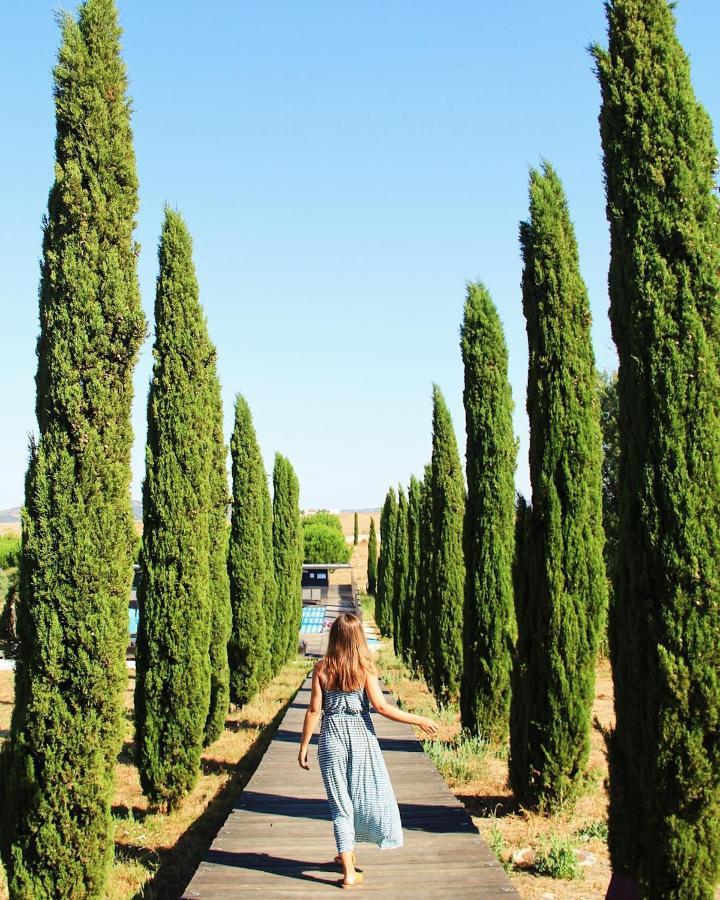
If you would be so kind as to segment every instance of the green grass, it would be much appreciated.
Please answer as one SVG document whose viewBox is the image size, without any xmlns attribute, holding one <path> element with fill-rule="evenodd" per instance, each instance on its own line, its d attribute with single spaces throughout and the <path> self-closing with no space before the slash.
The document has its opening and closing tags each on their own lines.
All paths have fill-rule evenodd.
<svg viewBox="0 0 720 900">
<path fill-rule="evenodd" d="M 536 855 L 535 864 L 535 870 L 538 874 L 555 879 L 570 880 L 575 880 L 582 877 L 582 873 L 576 857 L 574 847 L 569 838 L 557 835 L 552 835 L 542 843 Z"/>
<path fill-rule="evenodd" d="M 487 758 L 492 752 L 489 743 L 481 736 L 470 736 L 461 733 L 454 741 L 424 741 L 424 747 L 425 751 L 431 759 L 443 777 L 457 783 L 470 783 L 482 777 L 484 773 Z"/>
</svg>

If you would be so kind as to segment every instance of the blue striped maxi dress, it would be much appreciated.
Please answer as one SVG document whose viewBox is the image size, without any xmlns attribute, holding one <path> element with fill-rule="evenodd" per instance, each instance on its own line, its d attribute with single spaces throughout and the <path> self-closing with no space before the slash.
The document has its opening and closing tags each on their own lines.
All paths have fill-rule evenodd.
<svg viewBox="0 0 720 900">
<path fill-rule="evenodd" d="M 349 692 L 331 691 L 323 688 L 323 712 L 318 747 L 318 760 L 328 798 L 338 854 L 352 850 L 357 842 L 375 843 L 382 849 L 399 848 L 403 843 L 402 828 L 398 806 L 371 719 L 369 702 L 364 689 Z"/>
</svg>

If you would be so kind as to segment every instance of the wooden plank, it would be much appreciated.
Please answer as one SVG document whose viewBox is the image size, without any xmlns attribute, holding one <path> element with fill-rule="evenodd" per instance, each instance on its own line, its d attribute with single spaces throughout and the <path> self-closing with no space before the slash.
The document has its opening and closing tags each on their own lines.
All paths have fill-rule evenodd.
<svg viewBox="0 0 720 900">
<path fill-rule="evenodd" d="M 304 713 L 309 697 L 309 679 L 289 708 L 258 769 L 237 802 L 184 893 L 183 900 L 205 900 L 260 895 L 271 898 L 320 895 L 337 890 L 342 871 L 331 862 L 335 851 L 328 805 L 313 749 L 310 773 L 299 769 L 296 759 Z M 490 898 L 519 896 L 486 843 L 482 840 L 462 804 L 451 793 L 409 727 L 372 715 L 400 808 L 405 845 L 399 850 L 383 851 L 373 845 L 361 844 L 357 846 L 358 866 L 364 873 L 363 892 L 390 898 Z"/>
</svg>

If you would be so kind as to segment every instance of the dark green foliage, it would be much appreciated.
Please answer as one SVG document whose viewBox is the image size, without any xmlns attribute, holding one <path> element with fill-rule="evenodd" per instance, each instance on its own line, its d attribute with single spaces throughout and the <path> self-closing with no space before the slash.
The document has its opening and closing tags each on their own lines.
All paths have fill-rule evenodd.
<svg viewBox="0 0 720 900">
<path fill-rule="evenodd" d="M 377 537 L 374 518 L 371 518 L 368 545 L 367 587 L 368 593 L 375 597 L 377 584 L 378 562 Z"/>
<path fill-rule="evenodd" d="M 212 446 L 209 462 L 209 587 L 211 614 L 211 627 L 209 648 L 211 677 L 209 710 L 205 726 L 204 742 L 206 746 L 214 742 L 223 732 L 229 705 L 229 667 L 227 649 L 232 623 L 228 569 L 229 528 L 227 518 L 229 503 L 227 472 L 227 449 L 223 435 L 223 412 L 220 385 L 217 375 L 213 371 L 210 383 L 210 407 L 213 419 Z"/>
<path fill-rule="evenodd" d="M 432 468 L 428 463 L 424 470 L 424 478 L 420 485 L 420 520 L 419 529 L 420 559 L 417 592 L 413 612 L 415 641 L 414 648 L 414 656 L 418 671 L 422 673 L 428 685 L 432 684 L 433 645 L 429 631 L 429 607 L 433 561 L 432 522 Z"/>
<path fill-rule="evenodd" d="M 611 239 L 610 316 L 619 359 L 618 387 L 620 448 L 618 557 L 610 622 L 610 646 L 616 692 L 617 725 L 609 741 L 610 779 L 610 848 L 614 871 L 635 877 L 645 898 L 712 898 L 720 869 L 720 451 L 720 218 L 715 187 L 717 159 L 710 120 L 693 93 L 688 60 L 678 41 L 672 7 L 666 0 L 615 0 L 608 4 L 609 50 L 594 49 L 603 101 L 600 119 Z"/>
<path fill-rule="evenodd" d="M 232 613 L 232 627 L 228 648 L 230 671 L 230 700 L 237 705 L 244 705 L 264 686 L 270 674 L 270 641 L 266 621 L 266 598 L 271 569 L 267 556 L 265 534 L 267 485 L 263 461 L 257 440 L 250 409 L 245 399 L 238 394 L 235 409 L 235 422 L 231 442 L 232 470 L 232 513 L 228 564 Z"/>
<path fill-rule="evenodd" d="M 432 467 L 431 567 L 428 582 L 427 622 L 432 623 L 431 636 L 433 643 L 432 666 L 432 688 L 438 702 L 443 705 L 458 698 L 463 667 L 463 616 L 465 569 L 462 543 L 465 496 L 463 476 L 456 439 L 449 411 L 439 387 L 433 386 Z"/>
<path fill-rule="evenodd" d="M 129 492 L 130 472 L 132 372 L 145 331 L 136 272 L 137 247 L 132 238 L 138 198 L 125 67 L 120 56 L 120 32 L 113 0 L 89 0 L 80 7 L 78 19 L 62 16 L 62 43 L 54 73 L 57 136 L 55 174 L 44 225 L 36 404 L 40 440 L 32 444 L 26 483 L 20 602 L 17 615 L 20 640 L 11 733 L 0 758 L 0 841 L 11 897 L 51 898 L 100 896 L 113 855 L 110 809 L 116 759 L 125 729 L 121 695 L 127 683 L 125 660 L 132 561 L 132 521 Z"/>
<path fill-rule="evenodd" d="M 402 642 L 401 622 L 404 617 L 407 597 L 407 585 L 409 564 L 408 547 L 408 505 L 406 493 L 401 485 L 398 490 L 398 507 L 396 519 L 393 572 L 394 584 L 392 597 L 393 639 L 395 654 L 404 658 L 406 649 Z"/>
<path fill-rule="evenodd" d="M 406 588 L 406 597 L 400 623 L 400 628 L 402 633 L 401 642 L 406 663 L 414 669 L 417 665 L 416 651 L 418 636 L 416 630 L 417 625 L 416 612 L 417 605 L 420 601 L 420 592 L 421 537 L 420 533 L 421 511 L 421 486 L 415 476 L 411 476 L 408 494 L 407 534 L 408 544 L 408 566 Z"/>
<path fill-rule="evenodd" d="M 576 241 L 560 179 L 547 163 L 541 171 L 530 171 L 530 220 L 521 224 L 520 235 L 523 254 L 523 306 L 526 319 L 529 350 L 527 408 L 530 425 L 530 474 L 533 494 L 529 560 L 533 568 L 524 575 L 533 595 L 521 612 L 532 619 L 517 626 L 532 637 L 519 643 L 517 662 L 520 674 L 530 682 L 523 692 L 528 702 L 515 706 L 514 713 L 529 720 L 512 730 L 510 775 L 514 791 L 522 805 L 552 807 L 574 796 L 582 779 L 589 752 L 589 732 L 599 635 L 608 598 L 603 553 L 600 415 L 595 366 L 591 342 L 589 302 L 580 273 Z"/>
<path fill-rule="evenodd" d="M 461 348 L 465 374 L 464 395 L 467 442 L 466 457 L 468 493 L 464 527 L 464 548 L 466 567 L 464 618 L 464 666 L 461 689 L 462 724 L 467 731 L 505 741 L 509 729 L 510 684 L 515 628 L 512 570 L 515 509 L 514 477 L 517 449 L 512 423 L 513 402 L 508 377 L 508 356 L 502 325 L 489 293 L 482 284 L 469 284 L 461 333 Z"/>
<path fill-rule="evenodd" d="M 394 489 L 390 487 L 381 513 L 380 528 L 380 537 L 381 543 L 378 567 L 378 577 L 375 614 L 377 626 L 382 634 L 386 636 L 392 635 L 393 617 L 394 572 L 397 508 L 397 501 Z"/>
<path fill-rule="evenodd" d="M 525 780 L 530 757 L 532 719 L 531 710 L 543 703 L 545 686 L 532 679 L 528 673 L 539 671 L 538 655 L 543 651 L 535 639 L 541 628 L 542 609 L 533 602 L 533 587 L 532 580 L 535 576 L 532 511 L 523 496 L 518 493 L 516 505 L 514 553 L 512 572 L 517 635 L 513 668 L 511 674 L 510 741 L 511 752 L 510 765 L 510 774 L 512 782 Z"/>
<path fill-rule="evenodd" d="M 284 663 L 285 629 L 285 613 L 281 599 L 278 593 L 278 585 L 275 558 L 273 529 L 274 517 L 273 511 L 274 499 L 277 493 L 276 477 L 277 458 L 275 459 L 273 474 L 273 498 L 271 498 L 266 479 L 266 489 L 263 496 L 264 514 L 264 539 L 266 559 L 270 565 L 266 587 L 265 609 L 266 613 L 266 627 L 268 636 L 270 669 L 272 677 L 276 675 Z"/>
<path fill-rule="evenodd" d="M 353 542 L 356 547 L 359 541 L 359 531 L 358 514 L 356 511 L 354 514 L 354 531 Z"/>
<path fill-rule="evenodd" d="M 282 664 L 297 654 L 302 604 L 302 589 L 301 584 L 304 547 L 304 537 L 299 506 L 299 483 L 289 460 L 277 453 L 274 468 L 273 541 L 278 598 L 278 610 L 282 611 L 276 626 L 283 636 L 280 648 Z M 310 529 L 324 528 L 334 533 L 328 526 L 316 525 Z"/>
<path fill-rule="evenodd" d="M 302 530 L 304 545 L 304 563 L 348 563 L 351 555 L 351 549 L 347 544 L 343 534 L 331 526 L 312 522 L 308 524 L 303 520 Z"/>
<path fill-rule="evenodd" d="M 17 650 L 17 627 L 18 572 L 15 568 L 7 571 L 0 569 L 0 645 L 8 656 L 14 656 Z"/>
<path fill-rule="evenodd" d="M 20 566 L 21 539 L 13 537 L 9 535 L 0 535 L 0 569 L 14 568 Z"/>
<path fill-rule="evenodd" d="M 611 587 L 615 579 L 618 544 L 618 511 L 620 439 L 618 424 L 618 404 L 617 375 L 604 372 L 599 375 L 599 390 L 603 454 L 602 478 L 603 486 L 603 524 L 606 538 L 605 547 L 606 571 Z"/>
<path fill-rule="evenodd" d="M 196 782 L 210 697 L 210 630 L 209 555 L 210 465 L 213 453 L 207 422 L 210 381 L 215 366 L 215 351 L 210 342 L 198 295 L 190 235 L 179 213 L 166 208 L 159 250 L 159 269 L 155 305 L 154 366 L 147 408 L 146 474 L 143 489 L 143 548 L 137 597 L 140 614 L 136 653 L 135 719 L 137 760 L 142 788 L 153 804 L 176 808 Z"/>
</svg>

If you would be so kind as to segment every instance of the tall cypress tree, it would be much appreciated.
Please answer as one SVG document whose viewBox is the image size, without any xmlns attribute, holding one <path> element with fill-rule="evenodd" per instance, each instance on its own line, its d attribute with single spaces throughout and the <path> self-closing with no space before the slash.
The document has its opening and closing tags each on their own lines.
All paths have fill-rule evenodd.
<svg viewBox="0 0 720 900">
<path fill-rule="evenodd" d="M 288 459 L 278 453 L 275 459 L 274 476 L 273 539 L 276 577 L 279 597 L 278 608 L 282 610 L 282 623 L 278 623 L 278 631 L 282 627 L 282 639 L 280 649 L 283 663 L 296 655 L 302 608 L 302 562 L 304 555 L 302 525 L 299 507 L 299 482 Z"/>
<path fill-rule="evenodd" d="M 266 576 L 265 597 L 266 625 L 268 636 L 270 670 L 272 676 L 276 675 L 283 664 L 284 659 L 281 647 L 285 633 L 285 617 L 281 599 L 278 593 L 278 586 L 276 573 L 273 531 L 273 502 L 266 479 L 263 495 L 264 517 L 264 525 L 263 529 L 267 571 Z M 273 470 L 273 482 L 275 482 L 275 475 Z"/>
<path fill-rule="evenodd" d="M 209 493 L 210 510 L 209 515 L 209 585 L 211 612 L 210 657 L 211 680 L 210 685 L 210 702 L 205 728 L 204 744 L 208 745 L 214 742 L 223 732 L 229 705 L 229 667 L 227 649 L 232 623 L 229 580 L 227 567 L 228 559 L 229 531 L 227 518 L 229 499 L 226 462 L 227 450 L 223 435 L 223 412 L 220 385 L 217 375 L 213 373 L 210 383 L 210 406 L 213 422 Z"/>
<path fill-rule="evenodd" d="M 193 263 L 191 238 L 180 215 L 166 207 L 160 243 L 155 312 L 154 366 L 147 407 L 148 423 L 145 482 L 143 488 L 143 542 L 138 600 L 140 615 L 136 653 L 135 723 L 137 760 L 142 788 L 153 803 L 175 808 L 196 782 L 210 697 L 210 625 L 209 562 L 210 464 L 214 450 L 208 436 L 207 419 L 215 352 L 207 335 Z"/>
<path fill-rule="evenodd" d="M 513 402 L 508 376 L 508 355 L 501 322 L 488 291 L 482 284 L 469 284 L 461 333 L 461 348 L 465 374 L 464 395 L 467 443 L 466 455 L 468 493 L 464 529 L 466 572 L 464 617 L 464 666 L 461 690 L 462 727 L 474 734 L 482 732 L 502 741 L 508 736 L 510 699 L 510 679 L 515 632 L 512 568 L 514 548 L 515 495 L 514 482 L 517 448 L 512 425 Z"/>
<path fill-rule="evenodd" d="M 264 497 L 267 489 L 264 466 L 248 402 L 238 394 L 235 409 L 235 422 L 231 442 L 232 470 L 232 513 L 228 564 L 232 613 L 232 627 L 228 648 L 230 671 L 230 698 L 233 703 L 244 706 L 264 684 L 270 671 L 270 648 L 265 603 L 268 572 L 265 539 L 266 506 Z"/>
<path fill-rule="evenodd" d="M 368 544 L 367 586 L 368 593 L 374 597 L 376 593 L 378 556 L 377 547 L 377 536 L 374 518 L 371 517 Z"/>
<path fill-rule="evenodd" d="M 693 93 L 688 60 L 677 38 L 672 6 L 667 0 L 612 0 L 607 5 L 610 48 L 594 50 L 603 99 L 600 119 L 611 241 L 609 286 L 611 323 L 619 359 L 618 380 L 620 452 L 619 537 L 615 595 L 610 617 L 610 645 L 616 693 L 616 726 L 610 740 L 610 849 L 614 871 L 635 877 L 645 897 L 711 898 L 720 869 L 720 552 L 720 217 L 714 192 L 717 157 L 710 120 Z"/>
<path fill-rule="evenodd" d="M 417 644 L 416 623 L 416 608 L 419 601 L 421 550 L 420 524 L 421 520 L 421 486 L 415 476 L 411 476 L 408 493 L 408 570 L 405 602 L 400 626 L 402 631 L 402 643 L 405 661 L 414 668 L 417 666 L 416 651 Z"/>
<path fill-rule="evenodd" d="M 41 277 L 36 410 L 40 440 L 33 444 L 25 488 L 18 656 L 10 740 L 3 745 L 0 762 L 0 840 L 11 896 L 41 898 L 99 896 L 113 855 L 110 809 L 116 760 L 123 734 L 122 692 L 126 684 L 127 609 L 132 571 L 133 530 L 129 494 L 131 432 L 132 372 L 145 331 L 136 271 L 137 246 L 132 239 L 138 198 L 125 67 L 120 55 L 120 32 L 112 0 L 89 0 L 80 6 L 78 21 L 66 14 L 61 18 L 62 40 L 55 72 L 56 168 L 44 228 Z"/>
<path fill-rule="evenodd" d="M 380 528 L 380 540 L 381 540 L 376 601 L 376 622 L 381 633 L 386 636 L 392 636 L 394 579 L 394 571 L 397 507 L 397 501 L 394 489 L 390 487 L 381 513 Z"/>
<path fill-rule="evenodd" d="M 511 775 L 514 791 L 524 805 L 555 804 L 574 795 L 583 775 L 589 751 L 589 732 L 599 634 L 608 596 L 603 555 L 600 415 L 587 292 L 580 274 L 577 245 L 560 179 L 547 162 L 540 171 L 530 171 L 530 219 L 519 227 L 523 256 L 523 306 L 526 319 L 529 350 L 527 408 L 530 424 L 530 474 L 532 487 L 533 599 L 535 629 L 533 654 L 527 662 L 526 676 L 532 683 L 533 700 L 528 706 L 527 747 L 511 746 Z"/>
<path fill-rule="evenodd" d="M 359 541 L 359 528 L 358 515 L 357 510 L 354 514 L 354 529 L 353 540 L 354 546 L 357 546 Z"/>
<path fill-rule="evenodd" d="M 420 485 L 420 520 L 419 529 L 420 559 L 417 594 L 414 609 L 415 657 L 418 671 L 422 673 L 429 687 L 432 683 L 433 645 L 428 630 L 429 617 L 428 612 L 430 598 L 430 582 L 433 564 L 432 517 L 432 468 L 429 464 L 425 466 L 423 480 Z"/>
<path fill-rule="evenodd" d="M 465 568 L 463 552 L 463 525 L 465 501 L 465 491 L 462 471 L 455 434 L 447 405 L 438 386 L 433 385 L 432 463 L 432 517 L 431 521 L 432 565 L 429 575 L 428 621 L 433 623 L 432 633 L 433 647 L 432 676 L 433 691 L 439 703 L 443 705 L 458 698 L 463 667 L 463 615 Z"/>
<path fill-rule="evenodd" d="M 394 577 L 393 600 L 393 640 L 395 652 L 398 656 L 404 656 L 405 648 L 402 642 L 403 638 L 401 624 L 405 611 L 409 562 L 408 553 L 408 506 L 406 494 L 403 486 L 398 487 L 398 508 L 397 512 L 394 550 L 395 554 L 393 570 Z"/>
</svg>

